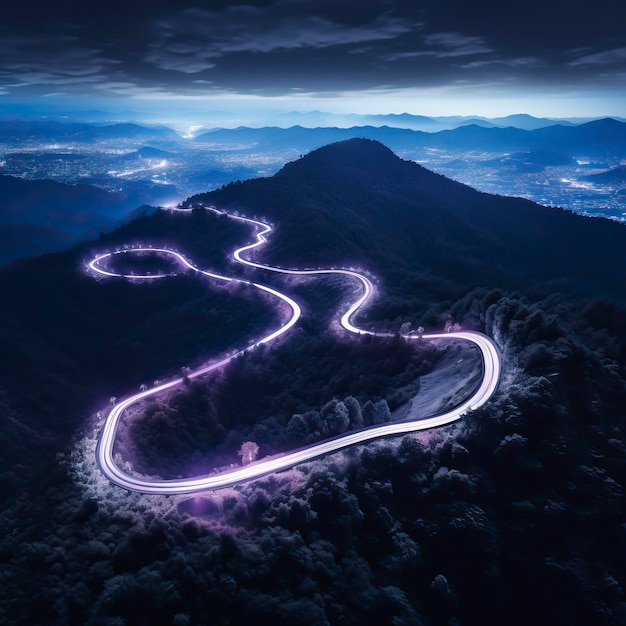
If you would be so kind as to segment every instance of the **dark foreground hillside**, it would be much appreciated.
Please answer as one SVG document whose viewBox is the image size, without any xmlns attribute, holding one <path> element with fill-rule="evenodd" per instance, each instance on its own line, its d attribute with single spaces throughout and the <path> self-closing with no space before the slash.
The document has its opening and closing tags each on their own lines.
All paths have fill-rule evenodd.
<svg viewBox="0 0 626 626">
<path fill-rule="evenodd" d="M 67 251 L 27 260 L 0 271 L 0 385 L 6 416 L 17 414 L 16 421 L 4 421 L 1 434 L 11 441 L 20 433 L 15 443 L 0 447 L 7 494 L 13 492 L 21 477 L 41 460 L 42 449 L 22 436 L 29 428 L 36 439 L 45 433 L 62 449 L 86 415 L 101 408 L 111 395 L 121 396 L 152 380 L 181 373 L 179 369 L 242 342 L 276 322 L 278 314 L 258 294 L 222 288 L 196 275 L 167 278 L 151 283 L 132 283 L 122 280 L 96 280 L 84 272 L 84 264 L 96 253 L 126 243 L 170 244 L 192 257 L 200 267 L 223 269 L 226 251 L 249 235 L 249 229 L 230 220 L 210 219 L 203 212 L 180 217 L 162 212 L 141 218 L 94 242 Z"/>
<path fill-rule="evenodd" d="M 224 337 L 204 335 L 206 316 L 194 320 L 193 310 L 214 310 L 241 321 L 265 305 L 245 298 L 223 307 L 193 281 L 151 292 L 134 284 L 90 283 L 77 272 L 83 251 L 49 256 L 0 272 L 2 315 L 1 423 L 3 508 L 0 517 L 1 622 L 15 624 L 263 624 L 436 626 L 557 624 L 617 626 L 626 622 L 626 317 L 620 273 L 626 253 L 626 230 L 617 224 L 582 218 L 522 201 L 486 196 L 399 160 L 378 144 L 359 141 L 330 146 L 291 164 L 274 177 L 226 187 L 202 200 L 275 220 L 278 229 L 264 256 L 288 264 L 360 264 L 380 275 L 380 298 L 366 322 L 396 328 L 405 320 L 440 329 L 447 319 L 491 334 L 502 348 L 505 371 L 495 399 L 456 425 L 414 436 L 380 441 L 233 489 L 190 497 L 155 498 L 126 493 L 103 482 L 94 466 L 92 430 L 78 426 L 99 404 L 88 399 L 100 380 L 108 395 L 129 376 L 152 372 L 182 355 L 173 346 L 191 331 L 212 347 Z M 150 236 L 154 242 L 175 236 L 186 251 L 209 267 L 250 234 L 227 220 L 197 211 L 194 216 L 154 214 L 106 237 L 106 247 Z M 328 335 L 314 314 L 297 328 L 296 348 L 321 357 L 296 364 L 271 358 L 273 379 L 281 381 L 284 397 L 303 387 L 310 402 L 331 402 L 305 386 L 325 366 L 333 382 L 345 363 L 328 363 Z M 307 307 L 327 306 L 337 294 L 308 288 Z M 157 320 L 171 347 L 146 354 Z M 245 396 L 234 398 L 246 420 L 255 414 Z M 127 303 L 123 316 L 115 305 L 98 314 L 109 301 L 107 294 Z M 257 404 L 274 412 L 276 399 L 270 396 Z M 352 353 L 340 348 L 335 361 L 352 359 Z M 95 355 L 102 349 L 109 357 L 104 369 Z M 184 358 L 200 353 L 190 340 Z M 249 393 L 255 378 L 243 378 Z"/>
</svg>

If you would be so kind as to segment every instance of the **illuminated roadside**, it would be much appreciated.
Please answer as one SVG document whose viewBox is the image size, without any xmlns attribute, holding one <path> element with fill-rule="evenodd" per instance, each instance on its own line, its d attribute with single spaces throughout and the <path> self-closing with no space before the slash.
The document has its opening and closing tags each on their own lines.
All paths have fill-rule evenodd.
<svg viewBox="0 0 626 626">
<path fill-rule="evenodd" d="M 288 468 L 338 450 L 385 436 L 406 434 L 445 425 L 456 421 L 469 410 L 474 410 L 487 402 L 498 386 L 501 368 L 499 352 L 493 341 L 483 334 L 471 331 L 424 334 L 421 339 L 460 339 L 475 344 L 480 350 L 483 360 L 483 378 L 477 390 L 459 406 L 443 414 L 423 419 L 374 426 L 310 445 L 301 449 L 212 475 L 172 480 L 157 480 L 137 478 L 126 473 L 118 467 L 113 458 L 113 449 L 118 425 L 124 411 L 136 402 L 182 384 L 182 377 L 132 395 L 113 407 L 106 418 L 97 447 L 97 462 L 104 475 L 113 483 L 129 490 L 145 493 L 166 495 L 198 492 L 225 487 Z M 164 248 L 137 247 L 99 255 L 87 265 L 93 272 L 107 276 L 147 280 L 157 279 L 174 274 L 141 275 L 121 274 L 99 267 L 103 261 L 115 255 L 137 252 L 154 252 L 170 255 L 184 267 L 218 280 L 251 285 L 282 300 L 291 308 L 291 316 L 281 327 L 241 350 L 219 361 L 190 372 L 187 376 L 192 379 L 219 369 L 251 348 L 274 341 L 290 329 L 301 316 L 301 307 L 290 297 L 271 287 L 241 279 L 227 277 L 197 268 L 180 253 Z M 349 276 L 362 284 L 362 293 L 341 318 L 342 327 L 351 333 L 390 337 L 394 333 L 380 333 L 359 328 L 352 323 L 351 318 L 372 296 L 374 289 L 370 280 L 361 273 L 346 269 L 329 269 L 307 270 L 287 269 L 264 265 L 245 259 L 241 255 L 264 244 L 272 226 L 246 217 L 227 214 L 229 218 L 251 224 L 256 230 L 256 242 L 237 249 L 233 255 L 235 260 L 245 265 L 284 274 L 297 275 L 312 275 L 335 274 Z M 415 335 L 401 335 L 408 340 L 420 340 Z M 212 206 L 206 209 L 223 214 Z"/>
</svg>

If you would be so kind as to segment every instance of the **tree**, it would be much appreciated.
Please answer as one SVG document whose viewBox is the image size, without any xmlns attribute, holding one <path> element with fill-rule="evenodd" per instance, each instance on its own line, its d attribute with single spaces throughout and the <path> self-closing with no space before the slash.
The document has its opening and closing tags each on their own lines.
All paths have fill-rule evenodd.
<svg viewBox="0 0 626 626">
<path fill-rule="evenodd" d="M 365 425 L 376 425 L 391 421 L 391 413 L 386 399 L 382 399 L 373 404 L 369 399 L 363 406 L 362 412 Z"/>
<path fill-rule="evenodd" d="M 326 418 L 330 434 L 340 434 L 347 431 L 350 423 L 348 407 L 342 402 L 340 401 L 335 403 L 334 409 Z"/>
<path fill-rule="evenodd" d="M 375 424 L 380 424 L 391 421 L 391 412 L 387 402 L 384 398 L 374 404 L 374 412 L 373 419 Z"/>
<path fill-rule="evenodd" d="M 259 450 L 259 446 L 254 442 L 250 441 L 245 441 L 241 446 L 237 454 L 242 457 L 242 465 L 246 465 L 254 461 L 258 454 Z"/>
<path fill-rule="evenodd" d="M 364 425 L 361 407 L 358 401 L 352 396 L 349 396 L 344 399 L 343 403 L 347 407 L 350 421 L 350 427 L 353 429 L 361 428 Z"/>
<path fill-rule="evenodd" d="M 362 410 L 362 414 L 364 425 L 369 426 L 374 425 L 374 405 L 371 400 L 367 400 L 363 405 Z"/>
<path fill-rule="evenodd" d="M 297 444 L 302 444 L 309 433 L 309 427 L 303 414 L 294 414 L 290 419 L 287 425 L 287 433 L 290 440 Z"/>
</svg>

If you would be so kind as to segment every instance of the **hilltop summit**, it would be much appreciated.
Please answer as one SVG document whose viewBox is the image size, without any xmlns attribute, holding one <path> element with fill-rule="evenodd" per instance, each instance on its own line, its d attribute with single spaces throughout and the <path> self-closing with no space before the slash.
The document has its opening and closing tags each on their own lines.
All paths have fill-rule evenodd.
<svg viewBox="0 0 626 626">
<path fill-rule="evenodd" d="M 285 165 L 275 176 L 279 180 L 286 179 L 299 180 L 308 184 L 343 187 L 352 184 L 358 184 L 361 188 L 383 193 L 408 185 L 433 198 L 451 194 L 455 197 L 462 196 L 467 199 L 467 194 L 474 196 L 477 192 L 469 187 L 446 178 L 431 171 L 414 162 L 401 159 L 386 146 L 378 141 L 365 138 L 353 138 L 325 146 L 315 150 L 298 160 Z"/>
<path fill-rule="evenodd" d="M 192 198 L 224 208 L 269 217 L 279 225 L 265 259 L 276 263 L 335 264 L 357 263 L 373 269 L 395 290 L 408 290 L 406 276 L 435 276 L 461 292 L 476 286 L 526 288 L 532 285 L 572 289 L 589 295 L 625 299 L 626 283 L 621 267 L 626 259 L 626 229 L 619 223 L 577 215 L 524 200 L 486 194 L 432 172 L 413 162 L 405 161 L 377 141 L 356 138 L 322 147 L 287 165 L 272 177 L 246 181 Z"/>
</svg>

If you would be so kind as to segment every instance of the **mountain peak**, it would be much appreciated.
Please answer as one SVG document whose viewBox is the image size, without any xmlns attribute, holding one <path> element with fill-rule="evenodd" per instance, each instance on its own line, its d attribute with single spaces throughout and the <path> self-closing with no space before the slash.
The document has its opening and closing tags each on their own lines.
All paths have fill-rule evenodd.
<svg viewBox="0 0 626 626">
<path fill-rule="evenodd" d="M 333 143 L 314 150 L 295 162 L 286 165 L 283 169 L 287 169 L 291 166 L 300 165 L 309 165 L 327 161 L 335 163 L 339 160 L 361 166 L 375 164 L 380 165 L 379 161 L 394 162 L 402 161 L 390 149 L 378 141 L 365 138 L 353 138 Z"/>
<path fill-rule="evenodd" d="M 297 184 L 329 190 L 334 190 L 339 193 L 348 186 L 355 186 L 367 193 L 379 193 L 390 194 L 399 189 L 413 188 L 413 194 L 418 193 L 423 197 L 434 197 L 443 198 L 445 202 L 453 197 L 467 199 L 468 195 L 474 196 L 478 193 L 467 186 L 439 175 L 423 167 L 417 163 L 400 158 L 390 149 L 379 141 L 365 138 L 352 138 L 318 148 L 296 161 L 286 164 L 274 177 L 281 181 L 292 181 Z"/>
<path fill-rule="evenodd" d="M 322 147 L 287 165 L 275 176 L 228 186 L 194 199 L 230 210 L 266 216 L 278 225 L 270 245 L 264 253 L 267 261 L 274 264 L 359 264 L 369 267 L 393 290 L 401 293 L 405 286 L 404 270 L 417 275 L 427 271 L 465 289 L 481 286 L 494 287 L 505 283 L 517 288 L 533 284 L 567 284 L 575 264 L 577 276 L 573 290 L 598 296 L 624 299 L 624 280 L 618 260 L 624 257 L 626 234 L 623 225 L 603 220 L 593 220 L 518 198 L 506 198 L 482 193 L 399 157 L 377 140 L 354 138 Z"/>
<path fill-rule="evenodd" d="M 353 138 L 330 144 L 312 151 L 296 161 L 287 164 L 275 175 L 280 179 L 284 177 L 289 177 L 314 181 L 338 182 L 350 178 L 377 180 L 393 177 L 405 178 L 409 169 L 424 169 L 416 164 L 403 160 L 397 156 L 388 148 L 378 141 L 364 138 Z"/>
</svg>

